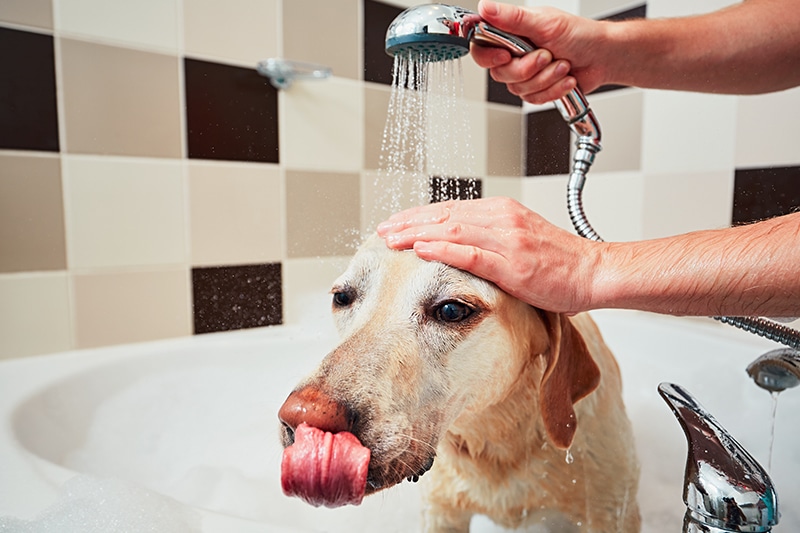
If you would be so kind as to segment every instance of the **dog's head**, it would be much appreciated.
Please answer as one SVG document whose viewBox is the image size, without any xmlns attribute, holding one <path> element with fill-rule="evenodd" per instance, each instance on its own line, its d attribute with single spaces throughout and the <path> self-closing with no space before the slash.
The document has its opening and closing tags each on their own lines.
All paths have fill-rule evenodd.
<svg viewBox="0 0 800 533">
<path fill-rule="evenodd" d="M 489 282 L 440 263 L 422 261 L 412 252 L 391 251 L 375 236 L 364 244 L 332 289 L 332 309 L 343 342 L 325 357 L 317 371 L 295 389 L 287 402 L 293 401 L 292 415 L 283 416 L 282 437 L 285 447 L 293 442 L 293 428 L 302 422 L 333 432 L 347 430 L 356 435 L 363 445 L 371 450 L 367 487 L 368 494 L 424 473 L 431 465 L 440 439 L 457 419 L 487 410 L 503 401 L 525 370 L 542 356 L 545 362 L 537 393 L 541 419 L 551 442 L 562 450 L 570 447 L 576 427 L 573 404 L 591 392 L 598 384 L 600 374 L 582 339 L 567 317 L 538 310 L 504 293 Z"/>
</svg>

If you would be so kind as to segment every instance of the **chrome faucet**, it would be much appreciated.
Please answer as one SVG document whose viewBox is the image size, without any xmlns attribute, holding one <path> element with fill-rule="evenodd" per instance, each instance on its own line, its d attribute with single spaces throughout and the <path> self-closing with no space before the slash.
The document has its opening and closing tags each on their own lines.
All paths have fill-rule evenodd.
<svg viewBox="0 0 800 533">
<path fill-rule="evenodd" d="M 779 519 L 777 495 L 771 480 L 759 463 L 683 388 L 675 384 L 661 383 L 658 388 L 660 394 L 669 406 L 681 425 L 688 441 L 688 452 L 685 474 L 683 496 L 687 509 L 684 519 L 683 533 L 717 533 L 740 532 L 761 533 L 770 532 Z"/>
<path fill-rule="evenodd" d="M 747 372 L 758 386 L 772 393 L 777 393 L 789 388 L 796 387 L 800 382 L 800 351 L 789 348 L 780 348 L 767 352 L 755 360 L 746 368 Z"/>
</svg>

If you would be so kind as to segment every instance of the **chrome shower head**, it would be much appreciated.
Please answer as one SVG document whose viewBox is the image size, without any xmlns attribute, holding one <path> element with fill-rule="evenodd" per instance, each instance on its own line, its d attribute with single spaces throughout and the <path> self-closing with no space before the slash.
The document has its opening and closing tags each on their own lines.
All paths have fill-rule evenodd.
<svg viewBox="0 0 800 533">
<path fill-rule="evenodd" d="M 758 386 L 770 392 L 780 392 L 786 389 L 795 387 L 800 384 L 800 352 L 789 348 L 782 348 L 767 352 L 752 362 L 747 368 L 747 372 Z"/>
<path fill-rule="evenodd" d="M 514 55 L 519 56 L 534 50 L 535 46 L 520 37 L 500 31 L 483 21 L 477 13 L 460 7 L 443 4 L 424 4 L 407 9 L 395 18 L 387 30 L 385 42 L 385 51 L 391 56 L 407 57 L 427 62 L 435 62 L 456 59 L 465 55 L 469 52 L 471 41 L 482 45 L 506 48 Z"/>
</svg>

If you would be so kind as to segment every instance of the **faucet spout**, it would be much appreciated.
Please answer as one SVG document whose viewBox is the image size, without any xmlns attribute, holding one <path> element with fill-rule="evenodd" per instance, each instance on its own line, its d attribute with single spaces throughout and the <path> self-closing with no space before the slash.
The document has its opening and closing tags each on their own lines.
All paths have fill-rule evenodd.
<svg viewBox="0 0 800 533">
<path fill-rule="evenodd" d="M 769 532 L 779 519 L 777 495 L 771 480 L 763 467 L 683 388 L 676 384 L 662 383 L 658 388 L 660 394 L 675 415 L 684 431 L 688 442 L 688 451 L 685 474 L 683 497 L 687 510 L 684 520 L 684 532 L 698 533 L 747 532 L 760 533 Z"/>
</svg>

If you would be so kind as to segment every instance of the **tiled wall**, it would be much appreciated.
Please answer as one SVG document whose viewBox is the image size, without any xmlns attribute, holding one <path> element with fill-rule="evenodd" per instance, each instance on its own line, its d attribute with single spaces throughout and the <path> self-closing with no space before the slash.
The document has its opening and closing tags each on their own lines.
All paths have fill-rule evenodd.
<svg viewBox="0 0 800 533">
<path fill-rule="evenodd" d="M 391 61 L 382 51 L 386 25 L 412 1 L 338 0 L 230 0 L 224 3 L 195 0 L 4 0 L 0 5 L 0 358 L 298 321 L 304 312 L 302 296 L 310 291 L 324 292 L 345 263 L 359 237 L 381 213 L 373 201 L 391 81 Z M 635 239 L 728 224 L 797 207 L 800 157 L 791 135 L 800 115 L 800 90 L 755 97 L 712 96 L 619 88 L 590 96 L 604 131 L 604 147 L 586 185 L 585 204 L 590 220 L 606 239 Z M 462 60 L 480 194 L 514 196 L 563 226 L 568 226 L 564 196 L 570 139 L 552 107 L 523 106 L 468 59 Z M 558 0 L 550 4 L 588 16 L 606 17 L 637 8 L 652 16 L 670 16 L 714 9 L 728 2 L 717 0 L 657 0 L 646 3 L 614 0 Z M 254 71 L 257 62 L 272 56 L 331 66 L 334 76 L 324 81 L 299 82 L 280 92 Z M 474 9 L 476 0 L 461 3 Z"/>
</svg>

